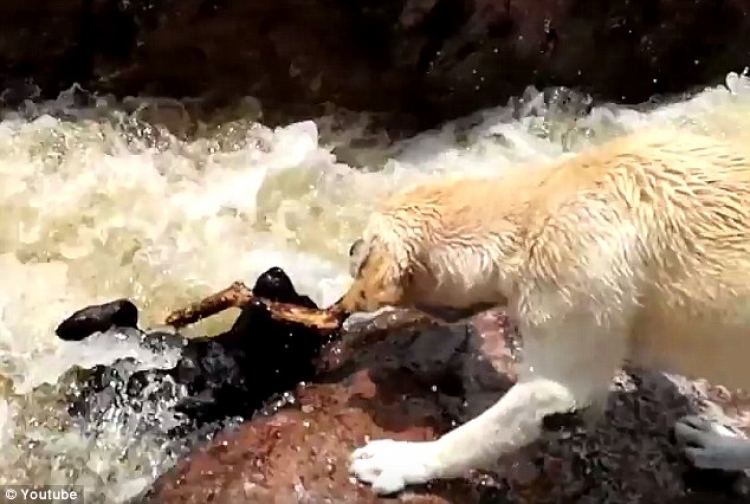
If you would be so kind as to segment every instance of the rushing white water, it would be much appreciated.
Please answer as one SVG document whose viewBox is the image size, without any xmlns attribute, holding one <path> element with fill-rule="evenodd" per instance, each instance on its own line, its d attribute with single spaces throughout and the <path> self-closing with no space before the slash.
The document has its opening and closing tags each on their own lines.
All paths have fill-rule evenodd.
<svg viewBox="0 0 750 504">
<path fill-rule="evenodd" d="M 708 89 L 691 98 L 638 110 L 615 106 L 598 106 L 580 115 L 579 100 L 548 99 L 530 88 L 523 98 L 396 144 L 352 152 L 367 166 L 359 169 L 337 161 L 332 148 L 358 134 L 355 130 L 332 131 L 330 117 L 271 130 L 248 119 L 188 143 L 139 122 L 136 117 L 115 113 L 105 99 L 89 110 L 73 109 L 68 93 L 51 103 L 1 117 L 0 126 L 0 346 L 0 483 L 75 483 L 100 492 L 108 502 L 120 501 L 142 489 L 169 462 L 159 444 L 147 436 L 135 436 L 120 421 L 104 419 L 96 437 L 87 436 L 66 425 L 58 387 L 59 376 L 73 365 L 90 366 L 128 355 L 154 359 L 127 345 L 58 342 L 53 329 L 66 316 L 82 306 L 128 296 L 142 309 L 144 326 L 157 325 L 168 310 L 242 278 L 249 282 L 272 264 L 285 268 L 300 290 L 324 305 L 338 297 L 347 282 L 346 253 L 379 195 L 439 173 L 494 173 L 522 161 L 553 158 L 651 123 L 668 122 L 729 134 L 750 125 L 750 81 L 731 73 L 725 86 Z M 228 314 L 197 326 L 196 331 L 216 332 L 230 321 Z"/>
</svg>

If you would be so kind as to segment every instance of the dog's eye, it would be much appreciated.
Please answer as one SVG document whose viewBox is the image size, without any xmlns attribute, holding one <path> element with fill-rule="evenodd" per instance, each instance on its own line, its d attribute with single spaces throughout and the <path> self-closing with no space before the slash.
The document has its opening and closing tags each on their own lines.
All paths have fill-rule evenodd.
<svg viewBox="0 0 750 504">
<path fill-rule="evenodd" d="M 349 269 L 350 275 L 354 278 L 358 275 L 364 258 L 364 240 L 360 239 L 354 241 L 349 250 Z"/>
</svg>

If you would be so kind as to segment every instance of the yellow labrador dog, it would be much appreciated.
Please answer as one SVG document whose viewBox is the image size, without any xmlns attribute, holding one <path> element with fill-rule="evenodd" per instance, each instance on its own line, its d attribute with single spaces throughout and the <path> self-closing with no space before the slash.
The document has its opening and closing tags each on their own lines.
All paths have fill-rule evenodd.
<svg viewBox="0 0 750 504">
<path fill-rule="evenodd" d="M 706 379 L 731 387 L 750 387 L 750 368 L 745 342 L 750 343 L 750 149 L 741 143 L 676 130 L 652 129 L 616 139 L 607 144 L 543 166 L 516 167 L 494 178 L 440 179 L 391 197 L 372 215 L 362 237 L 352 246 L 353 285 L 338 303 L 348 312 L 370 312 L 383 307 L 429 307 L 466 310 L 507 302 L 524 338 L 524 359 L 517 383 L 500 401 L 479 416 L 432 442 L 373 441 L 353 452 L 349 468 L 358 479 L 371 484 L 377 493 L 394 493 L 411 484 L 461 476 L 469 469 L 492 467 L 499 457 L 538 439 L 544 416 L 603 403 L 614 372 L 625 362 Z M 739 440 L 721 436 L 690 421 L 683 424 L 677 435 L 701 437 L 705 448 L 717 448 L 717 439 L 746 457 L 735 457 L 731 463 L 750 466 L 750 447 Z M 726 448 L 703 465 L 722 466 L 731 452 Z"/>
</svg>

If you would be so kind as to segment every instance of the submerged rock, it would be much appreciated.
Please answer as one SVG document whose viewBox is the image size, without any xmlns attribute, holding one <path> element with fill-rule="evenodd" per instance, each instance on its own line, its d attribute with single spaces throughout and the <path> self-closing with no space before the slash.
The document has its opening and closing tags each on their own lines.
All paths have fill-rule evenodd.
<svg viewBox="0 0 750 504">
<path fill-rule="evenodd" d="M 139 95 L 206 98 L 205 108 L 217 108 L 249 94 L 264 102 L 266 123 L 320 115 L 320 107 L 329 101 L 351 109 L 387 112 L 410 116 L 419 128 L 505 102 L 509 96 L 519 95 L 527 85 L 573 87 L 616 102 L 643 102 L 656 93 L 681 92 L 722 79 L 730 71 L 742 71 L 750 45 L 750 2 L 746 0 L 612 0 L 369 0 L 360 2 L 311 0 L 195 0 L 167 1 L 145 0 L 60 0 L 40 4 L 4 3 L 0 15 L 6 21 L 0 46 L 2 101 L 11 107 L 35 93 L 27 80 L 31 77 L 48 97 L 76 82 L 92 91 L 112 92 L 118 96 Z"/>
</svg>

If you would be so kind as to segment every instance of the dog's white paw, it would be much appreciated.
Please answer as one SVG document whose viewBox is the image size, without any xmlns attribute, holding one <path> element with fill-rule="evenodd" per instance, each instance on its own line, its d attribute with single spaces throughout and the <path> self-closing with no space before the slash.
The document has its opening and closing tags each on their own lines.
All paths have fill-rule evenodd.
<svg viewBox="0 0 750 504">
<path fill-rule="evenodd" d="M 350 472 L 361 481 L 372 485 L 372 489 L 378 494 L 392 494 L 403 490 L 406 485 L 425 483 L 434 478 L 436 465 L 438 461 L 436 447 L 434 442 L 421 442 L 399 441 L 385 439 L 373 441 L 353 452 L 350 458 Z"/>
</svg>

